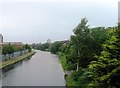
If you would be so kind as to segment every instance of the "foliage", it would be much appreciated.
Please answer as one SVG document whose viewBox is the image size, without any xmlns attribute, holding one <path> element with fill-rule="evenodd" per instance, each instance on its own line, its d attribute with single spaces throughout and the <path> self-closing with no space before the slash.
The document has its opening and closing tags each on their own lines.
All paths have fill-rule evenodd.
<svg viewBox="0 0 120 88">
<path fill-rule="evenodd" d="M 29 52 L 31 52 L 31 49 L 29 45 L 27 44 L 26 44 L 22 47 L 16 47 L 15 45 L 11 44 L 5 44 L 7 45 L 3 45 L 2 50 L 2 54 L 4 55 L 8 54 L 12 54 L 13 52 L 20 51 L 27 49 L 28 49 Z"/>
<path fill-rule="evenodd" d="M 67 76 L 67 86 L 77 86 L 79 88 L 92 88 L 97 87 L 97 88 L 101 87 L 105 88 L 110 87 L 115 87 L 120 86 L 120 80 L 119 82 L 120 74 L 120 32 L 119 27 L 107 27 L 109 28 L 101 27 L 89 28 L 87 24 L 87 20 L 85 19 L 86 18 L 82 19 L 80 24 L 74 29 L 74 35 L 71 36 L 70 43 L 66 46 L 62 48 L 66 48 L 62 50 L 65 53 L 66 57 L 66 63 L 69 64 L 67 69 L 69 68 L 74 71 L 71 75 Z M 77 71 L 71 67 L 76 66 L 77 63 L 79 65 L 79 69 Z"/>
<path fill-rule="evenodd" d="M 108 39 L 106 44 L 103 44 L 103 51 L 102 51 L 100 56 L 97 57 L 98 60 L 96 61 L 92 61 L 90 65 L 89 66 L 90 70 L 91 68 L 95 74 L 94 73 L 95 79 L 95 80 L 99 82 L 102 85 L 100 86 L 107 87 L 115 87 L 120 86 L 120 80 L 119 82 L 120 74 L 120 39 L 118 29 L 117 29 L 112 32 L 116 32 L 117 36 L 113 36 L 115 35 L 111 36 L 111 38 L 109 40 Z"/>
<path fill-rule="evenodd" d="M 68 69 L 68 65 L 66 60 L 66 56 L 63 54 L 59 52 L 59 58 L 62 66 L 64 70 L 67 70 Z"/>
<path fill-rule="evenodd" d="M 106 27 L 94 27 L 96 28 L 92 28 L 90 29 L 91 33 L 92 38 L 93 36 L 94 42 L 92 45 L 94 45 L 94 49 L 93 52 L 98 55 L 99 55 L 102 50 L 102 46 L 101 45 L 106 42 L 106 41 L 109 37 L 110 36 L 108 32 L 112 30 L 106 29 L 104 28 Z"/>
<path fill-rule="evenodd" d="M 29 45 L 27 44 L 26 44 L 23 46 L 25 50 L 28 49 L 28 52 L 31 52 L 31 49 Z"/>
<path fill-rule="evenodd" d="M 49 51 L 50 45 L 49 43 L 45 43 L 43 44 L 40 43 L 36 45 L 35 44 L 34 48 L 40 50 L 45 51 Z"/>
<path fill-rule="evenodd" d="M 91 34 L 89 26 L 87 25 L 87 21 L 88 22 L 86 18 L 83 18 L 80 23 L 79 25 L 78 23 L 78 25 L 73 31 L 75 35 L 72 35 L 71 38 L 71 43 L 72 43 L 74 48 L 71 50 L 74 50 L 74 53 L 76 53 L 76 57 L 78 68 L 81 67 L 86 67 L 93 58 L 92 59 L 94 52 L 93 52 L 95 48 L 95 44 L 94 46 L 95 42 L 93 36 L 91 36 Z"/>
<path fill-rule="evenodd" d="M 10 54 L 14 52 L 16 48 L 12 45 L 10 44 L 3 46 L 2 50 L 2 54 L 7 55 L 5 54 Z"/>
<path fill-rule="evenodd" d="M 56 42 L 55 42 L 51 45 L 50 50 L 51 53 L 56 54 L 60 49 L 59 48 L 61 47 L 62 43 L 58 41 Z"/>
</svg>

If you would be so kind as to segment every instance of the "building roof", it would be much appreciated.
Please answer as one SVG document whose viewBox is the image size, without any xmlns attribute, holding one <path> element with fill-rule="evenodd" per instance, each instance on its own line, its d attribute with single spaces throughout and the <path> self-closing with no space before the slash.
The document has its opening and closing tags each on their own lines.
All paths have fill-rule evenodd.
<svg viewBox="0 0 120 88">
<path fill-rule="evenodd" d="M 22 42 L 3 42 L 3 44 L 13 44 L 18 45 L 22 45 Z"/>
</svg>

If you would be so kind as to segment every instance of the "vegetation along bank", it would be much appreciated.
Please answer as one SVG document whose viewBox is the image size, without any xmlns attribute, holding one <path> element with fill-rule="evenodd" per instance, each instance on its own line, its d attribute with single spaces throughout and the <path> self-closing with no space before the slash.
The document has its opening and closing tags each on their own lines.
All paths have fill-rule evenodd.
<svg viewBox="0 0 120 88">
<path fill-rule="evenodd" d="M 120 86 L 120 79 L 119 81 L 120 75 L 120 29 L 120 25 L 112 27 L 96 27 L 92 28 L 87 24 L 88 22 L 89 21 L 85 18 L 83 18 L 78 25 L 74 28 L 73 32 L 74 34 L 70 36 L 70 40 L 62 41 L 57 41 L 53 43 L 49 44 L 45 43 L 46 44 L 36 44 L 36 46 L 34 46 L 34 48 L 47 51 L 50 51 L 51 53 L 58 54 L 59 57 L 63 68 L 65 72 L 66 85 L 67 87 L 74 86 L 82 88 L 87 88 L 91 87 L 92 88 L 96 87 L 105 88 L 118 88 L 116 87 Z"/>
</svg>

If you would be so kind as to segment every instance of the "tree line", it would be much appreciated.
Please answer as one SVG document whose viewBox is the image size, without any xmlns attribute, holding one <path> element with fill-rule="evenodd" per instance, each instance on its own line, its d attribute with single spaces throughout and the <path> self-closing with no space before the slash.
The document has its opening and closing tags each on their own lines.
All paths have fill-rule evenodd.
<svg viewBox="0 0 120 88">
<path fill-rule="evenodd" d="M 2 53 L 3 55 L 10 54 L 11 54 L 18 51 L 22 51 L 28 49 L 28 52 L 31 52 L 31 49 L 29 45 L 27 44 L 26 44 L 21 47 L 17 47 L 16 45 L 12 44 L 5 44 L 7 45 L 3 45 L 2 48 Z"/>
</svg>

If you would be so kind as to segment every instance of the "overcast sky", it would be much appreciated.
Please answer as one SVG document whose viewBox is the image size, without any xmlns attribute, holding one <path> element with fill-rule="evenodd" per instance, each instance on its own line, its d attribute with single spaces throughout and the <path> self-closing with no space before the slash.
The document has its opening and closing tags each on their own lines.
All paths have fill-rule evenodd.
<svg viewBox="0 0 120 88">
<path fill-rule="evenodd" d="M 60 40 L 64 40 L 69 39 L 70 35 L 71 35 L 73 30 L 77 25 L 80 22 L 81 18 L 85 17 L 88 19 L 90 27 L 99 26 L 103 26 L 107 27 L 109 26 L 113 26 L 117 25 L 118 17 L 118 1 L 120 0 L 3 0 L 1 4 L 0 5 L 0 33 L 2 33 L 4 37 L 4 41 L 20 41 L 24 43 L 35 43 L 42 42 L 42 43 L 47 41 L 47 39 L 51 39 L 53 41 Z"/>
</svg>

